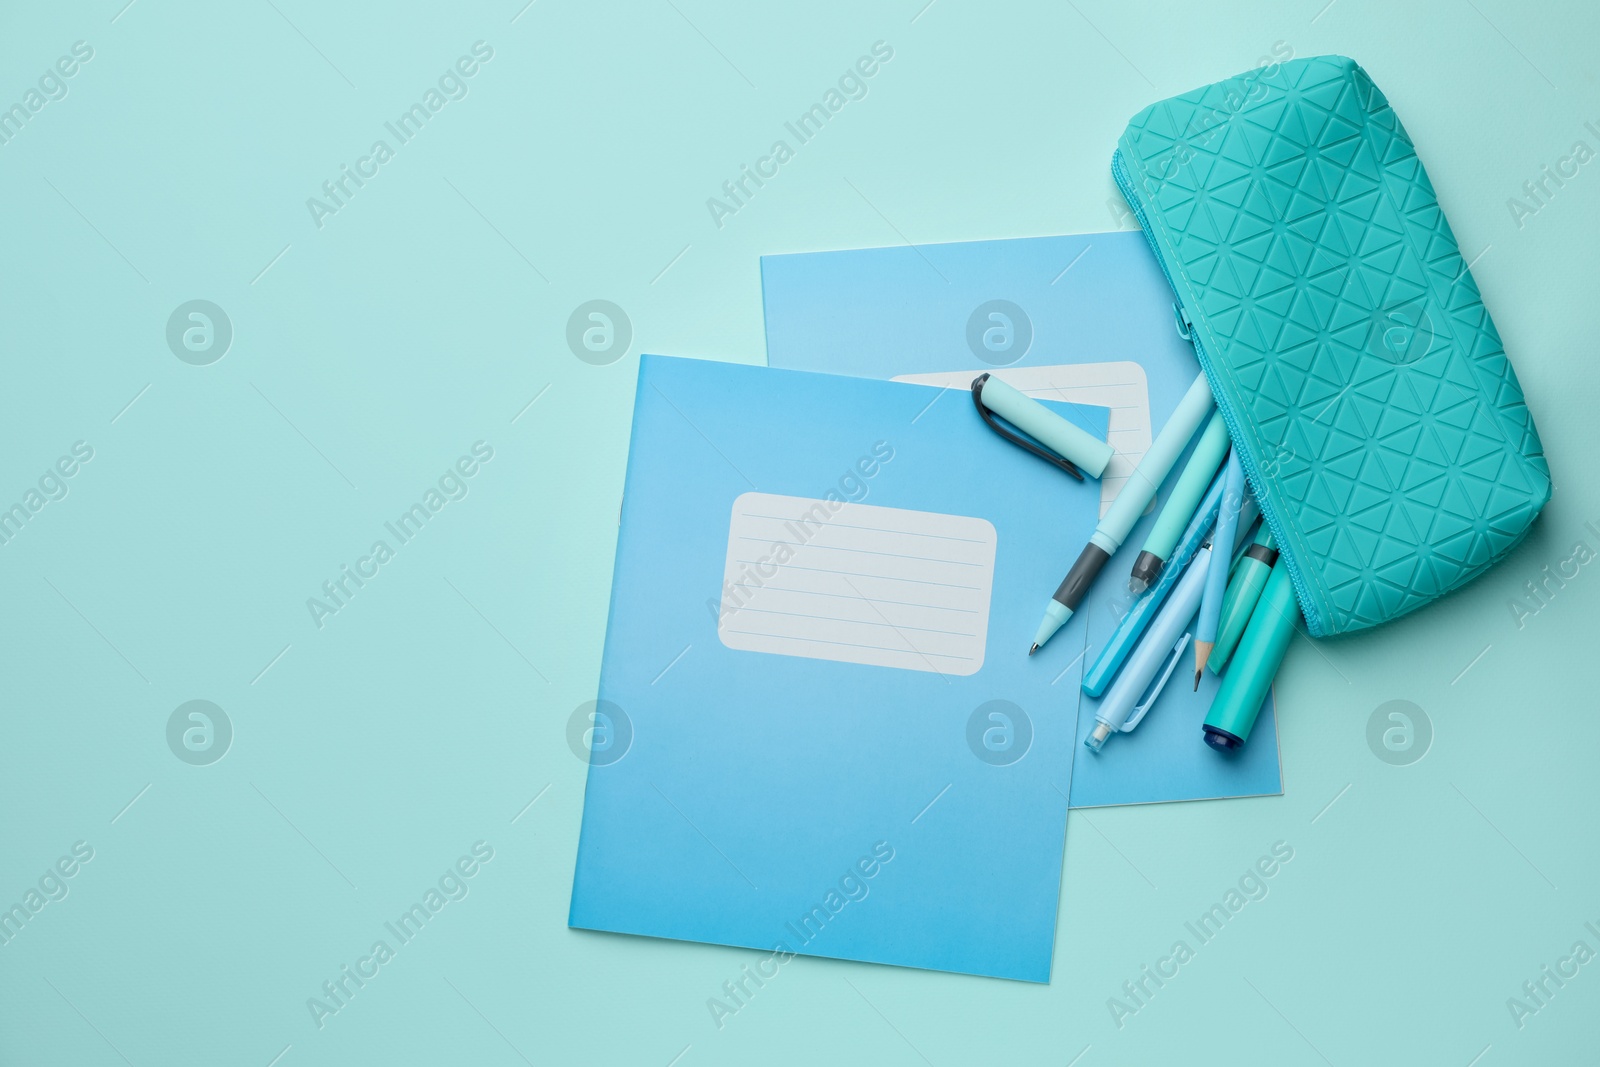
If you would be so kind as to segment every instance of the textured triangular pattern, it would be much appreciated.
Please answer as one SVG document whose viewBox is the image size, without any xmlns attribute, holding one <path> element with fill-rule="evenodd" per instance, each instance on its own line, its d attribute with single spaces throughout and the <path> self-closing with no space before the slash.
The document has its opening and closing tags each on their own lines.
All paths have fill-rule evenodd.
<svg viewBox="0 0 1600 1067">
<path fill-rule="evenodd" d="M 1115 168 L 1194 327 L 1196 347 L 1292 574 L 1308 628 L 1315 636 L 1362 629 L 1409 612 L 1480 574 L 1518 542 L 1551 494 L 1548 467 L 1514 372 L 1409 137 L 1380 90 L 1352 59 L 1324 56 L 1272 65 L 1156 104 L 1134 118 L 1120 141 Z"/>
</svg>

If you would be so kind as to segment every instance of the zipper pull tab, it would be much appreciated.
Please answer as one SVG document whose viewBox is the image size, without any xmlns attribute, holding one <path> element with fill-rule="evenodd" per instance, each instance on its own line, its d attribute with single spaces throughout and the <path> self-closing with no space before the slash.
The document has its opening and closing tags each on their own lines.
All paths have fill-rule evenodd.
<svg viewBox="0 0 1600 1067">
<path fill-rule="evenodd" d="M 1186 341 L 1192 341 L 1192 323 L 1185 308 L 1180 303 L 1174 302 L 1173 308 L 1177 333 Z"/>
</svg>

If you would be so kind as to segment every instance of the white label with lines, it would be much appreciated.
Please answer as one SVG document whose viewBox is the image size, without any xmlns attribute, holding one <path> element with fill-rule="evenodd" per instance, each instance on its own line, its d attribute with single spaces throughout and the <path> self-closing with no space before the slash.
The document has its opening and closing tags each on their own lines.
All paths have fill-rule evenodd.
<svg viewBox="0 0 1600 1067">
<path fill-rule="evenodd" d="M 958 675 L 976 674 L 984 660 L 996 545 L 996 528 L 979 518 L 751 492 L 738 496 L 733 505 L 718 622 L 719 638 L 728 648 Z"/>
</svg>

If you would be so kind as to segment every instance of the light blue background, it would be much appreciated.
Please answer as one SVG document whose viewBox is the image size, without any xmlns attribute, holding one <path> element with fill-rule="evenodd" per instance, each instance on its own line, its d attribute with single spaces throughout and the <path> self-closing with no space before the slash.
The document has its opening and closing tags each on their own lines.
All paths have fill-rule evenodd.
<svg viewBox="0 0 1600 1067">
<path fill-rule="evenodd" d="M 1599 19 L 1591 5 L 1347 0 L 1195 7 L 1161 4 L 829 3 L 757 8 L 696 0 L 580 5 L 560 0 L 338 8 L 291 0 L 106 2 L 8 7 L 0 18 L 0 102 L 15 102 L 78 39 L 96 55 L 0 152 L 4 205 L 0 501 L 15 501 L 80 438 L 96 455 L 0 554 L 6 742 L 0 753 L 0 900 L 15 901 L 78 839 L 96 855 L 0 954 L 0 1061 L 24 1063 L 475 1063 L 1032 1062 L 1555 1063 L 1592 1053 L 1600 1004 L 1600 963 L 1590 963 L 1519 1031 L 1505 1002 L 1600 920 L 1594 664 L 1600 572 L 1587 565 L 1519 629 L 1507 602 L 1600 528 L 1593 406 L 1600 162 L 1590 162 L 1519 228 L 1506 203 L 1600 124 Z M 1412 133 L 1518 369 L 1555 473 L 1555 500 L 1515 555 L 1447 603 L 1350 640 L 1294 644 L 1278 683 L 1285 797 L 1071 814 L 1054 982 L 1043 986 L 799 959 L 718 1031 L 705 1006 L 752 953 L 569 931 L 565 923 L 585 769 L 565 743 L 568 716 L 595 692 L 637 354 L 641 349 L 761 362 L 760 253 L 1087 231 L 1118 224 L 1107 159 L 1127 118 L 1149 102 L 1254 66 L 1280 40 L 1302 55 L 1343 51 L 1366 65 Z M 479 839 L 496 849 L 470 886 L 319 1032 L 304 1003 Z M 305 601 L 480 439 L 496 456 L 340 614 L 314 627 Z M 706 200 L 881 38 L 895 58 L 722 229 L 710 222 Z M 304 204 L 480 38 L 496 57 L 320 231 Z M 1295 858 L 1119 1030 L 1106 1004 L 1280 839 Z M 166 718 L 189 699 L 215 700 L 235 724 L 232 751 L 209 768 L 180 763 L 165 744 Z M 627 356 L 604 368 L 578 361 L 564 341 L 570 312 L 595 297 L 624 306 L 635 330 Z M 1434 722 L 1432 751 L 1411 767 L 1383 764 L 1366 745 L 1367 717 L 1389 699 L 1413 700 Z M 236 336 L 221 362 L 193 368 L 166 348 L 167 316 L 197 297 L 225 307 Z"/>
</svg>

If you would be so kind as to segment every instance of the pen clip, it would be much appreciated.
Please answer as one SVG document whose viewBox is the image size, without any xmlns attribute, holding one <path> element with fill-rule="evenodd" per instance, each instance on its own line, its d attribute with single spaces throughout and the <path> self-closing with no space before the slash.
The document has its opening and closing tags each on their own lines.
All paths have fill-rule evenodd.
<svg viewBox="0 0 1600 1067">
<path fill-rule="evenodd" d="M 1122 725 L 1121 732 L 1128 732 L 1136 727 L 1157 699 L 1180 661 L 1182 653 L 1190 641 L 1191 634 L 1186 632 L 1175 645 L 1165 669 L 1155 681 L 1147 692 L 1143 701 L 1134 707 L 1134 712 Z"/>
<path fill-rule="evenodd" d="M 981 399 L 982 386 L 990 377 L 990 373 L 985 373 L 973 380 L 971 387 L 974 403 L 982 419 L 998 434 L 1004 438 L 1058 467 L 1077 480 L 1082 481 L 1083 477 L 1077 466 L 1067 459 L 1022 436 L 1003 427 L 997 417 L 985 407 Z"/>
</svg>

